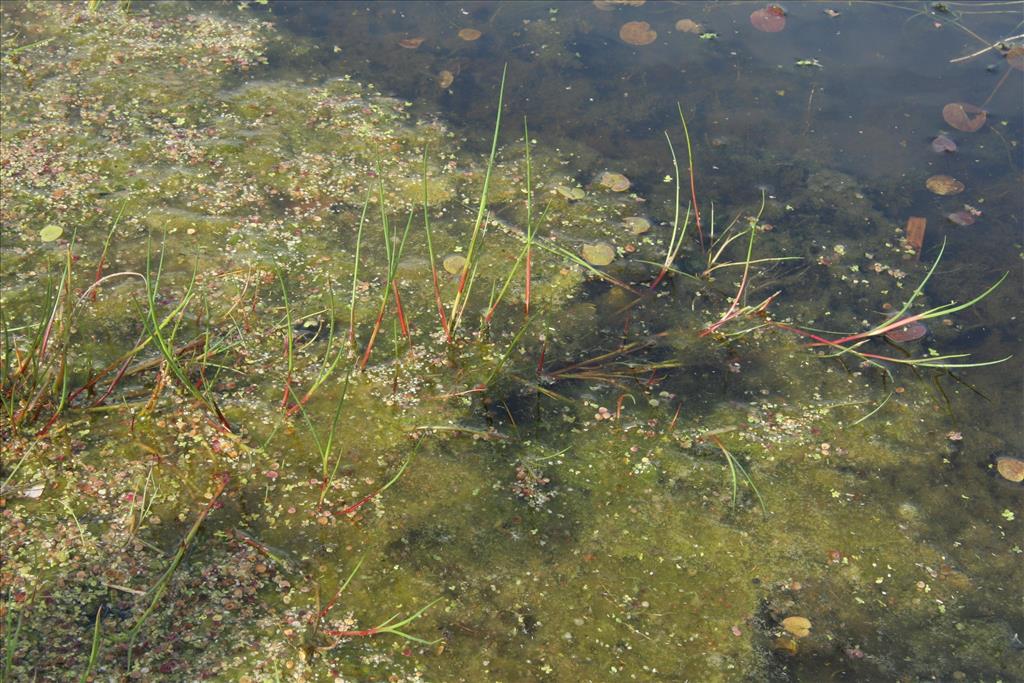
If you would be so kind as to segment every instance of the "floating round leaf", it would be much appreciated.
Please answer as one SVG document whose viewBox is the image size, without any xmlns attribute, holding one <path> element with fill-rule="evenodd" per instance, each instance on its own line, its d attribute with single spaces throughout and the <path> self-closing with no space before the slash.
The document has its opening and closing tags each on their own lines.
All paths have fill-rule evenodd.
<svg viewBox="0 0 1024 683">
<path fill-rule="evenodd" d="M 558 194 L 567 199 L 575 201 L 584 198 L 586 194 L 582 188 L 578 187 L 568 187 L 563 185 L 559 185 L 555 189 Z"/>
<path fill-rule="evenodd" d="M 782 620 L 782 625 L 785 630 L 798 638 L 806 637 L 810 634 L 811 622 L 807 618 L 800 616 L 790 616 Z"/>
<path fill-rule="evenodd" d="M 653 42 L 657 37 L 657 33 L 652 30 L 648 22 L 642 21 L 631 21 L 622 25 L 619 32 L 620 38 L 625 42 L 632 45 L 639 46 L 647 45 Z"/>
<path fill-rule="evenodd" d="M 885 333 L 886 338 L 895 343 L 907 343 L 919 340 L 925 337 L 928 333 L 928 328 L 923 324 L 919 322 L 914 322 L 892 329 Z"/>
<path fill-rule="evenodd" d="M 63 229 L 57 225 L 51 224 L 42 228 L 39 232 L 39 237 L 42 242 L 52 242 L 60 238 L 63 233 Z"/>
<path fill-rule="evenodd" d="M 1011 457 L 999 457 L 996 461 L 997 472 L 1005 479 L 1012 482 L 1019 483 L 1024 482 L 1024 460 Z"/>
<path fill-rule="evenodd" d="M 954 153 L 957 149 L 957 145 L 952 139 L 944 135 L 940 135 L 933 139 L 931 145 L 933 150 L 938 153 Z"/>
<path fill-rule="evenodd" d="M 446 257 L 443 261 L 443 269 L 450 274 L 457 274 L 462 271 L 466 263 L 465 257 L 457 254 L 453 254 Z"/>
<path fill-rule="evenodd" d="M 445 89 L 452 85 L 454 79 L 454 75 L 451 71 L 443 70 L 437 75 L 437 83 L 440 88 Z"/>
<path fill-rule="evenodd" d="M 598 184 L 615 192 L 622 192 L 628 190 L 631 184 L 628 178 L 621 174 L 612 172 L 604 172 L 597 179 Z"/>
<path fill-rule="evenodd" d="M 774 4 L 755 11 L 750 16 L 751 24 L 757 29 L 764 32 L 780 32 L 785 28 L 786 20 L 786 15 L 784 10 L 779 6 Z"/>
<path fill-rule="evenodd" d="M 651 227 L 651 221 L 645 217 L 639 216 L 632 216 L 624 219 L 623 222 L 628 230 L 635 235 L 643 234 L 649 231 Z"/>
<path fill-rule="evenodd" d="M 958 130 L 966 132 L 975 132 L 986 124 L 987 112 L 971 104 L 958 102 L 945 105 L 942 112 L 943 118 L 947 124 Z"/>
<path fill-rule="evenodd" d="M 425 39 L 421 37 L 414 38 L 403 39 L 398 42 L 399 46 L 408 49 L 416 49 L 423 43 Z"/>
<path fill-rule="evenodd" d="M 458 33 L 459 38 L 465 41 L 470 42 L 478 40 L 482 35 L 481 31 L 471 28 L 463 28 Z"/>
<path fill-rule="evenodd" d="M 597 266 L 605 266 L 611 264 L 615 257 L 615 250 L 613 246 L 605 242 L 584 245 L 581 251 L 583 258 L 592 265 Z"/>
<path fill-rule="evenodd" d="M 936 175 L 929 177 L 926 181 L 926 187 L 932 192 L 936 194 L 945 196 L 959 194 L 965 189 L 963 184 L 954 178 L 944 175 Z"/>
<path fill-rule="evenodd" d="M 675 27 L 676 31 L 696 34 L 700 34 L 703 29 L 698 23 L 690 19 L 682 19 L 676 22 Z"/>
<path fill-rule="evenodd" d="M 970 212 L 965 210 L 961 210 L 947 215 L 947 219 L 956 224 L 962 226 L 969 226 L 975 224 L 975 216 Z"/>
</svg>

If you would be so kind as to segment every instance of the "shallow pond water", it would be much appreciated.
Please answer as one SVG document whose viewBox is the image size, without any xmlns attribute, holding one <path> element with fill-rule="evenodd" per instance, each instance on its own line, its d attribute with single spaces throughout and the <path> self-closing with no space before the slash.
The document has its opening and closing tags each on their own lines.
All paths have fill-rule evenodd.
<svg viewBox="0 0 1024 683">
<path fill-rule="evenodd" d="M 138 2 L 2 4 L 0 267 L 3 327 L 0 618 L 3 680 L 616 681 L 1024 680 L 1024 401 L 1021 345 L 1024 87 L 1023 6 L 1017 2 L 881 3 L 518 2 L 514 3 Z"/>
</svg>

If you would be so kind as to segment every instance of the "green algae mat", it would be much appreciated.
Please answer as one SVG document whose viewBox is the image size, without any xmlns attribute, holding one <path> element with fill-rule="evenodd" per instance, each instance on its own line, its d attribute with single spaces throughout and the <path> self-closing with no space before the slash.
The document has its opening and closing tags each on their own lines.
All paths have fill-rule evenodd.
<svg viewBox="0 0 1024 683">
<path fill-rule="evenodd" d="M 950 161 L 985 122 L 980 107 L 943 110 L 919 145 L 933 167 L 895 177 L 849 149 L 813 131 L 839 125 L 825 58 L 794 53 L 747 83 L 727 69 L 748 109 L 731 111 L 711 84 L 729 53 L 727 26 L 751 36 L 735 49 L 759 55 L 767 35 L 849 18 L 853 31 L 882 9 L 637 3 L 366 5 L 356 3 L 6 2 L 0 5 L 2 454 L 0 473 L 2 681 L 621 681 L 1024 680 L 1024 465 L 1020 437 L 1020 240 L 967 250 L 962 232 L 986 221 L 1009 234 L 1019 221 L 1020 46 L 993 42 L 984 55 L 1012 77 L 992 91 L 991 135 L 969 152 L 980 164 L 1009 169 L 976 178 Z M 700 88 L 657 93 L 658 65 L 643 56 L 685 49 Z M 969 13 L 906 6 L 909 28 L 929 20 L 968 30 Z M 768 124 L 759 118 L 789 91 L 793 117 Z M 601 103 L 587 122 L 573 122 L 580 92 Z M 626 69 L 617 79 L 587 80 L 583 64 Z M 928 234 L 906 222 L 929 201 Z M 630 92 L 607 102 L 611 80 Z"/>
</svg>

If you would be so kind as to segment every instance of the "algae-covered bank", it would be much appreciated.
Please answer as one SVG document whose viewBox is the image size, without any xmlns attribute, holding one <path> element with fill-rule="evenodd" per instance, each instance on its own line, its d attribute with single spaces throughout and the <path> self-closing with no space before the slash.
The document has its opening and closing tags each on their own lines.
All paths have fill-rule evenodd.
<svg viewBox="0 0 1024 683">
<path fill-rule="evenodd" d="M 959 3 L 517 3 L 97 2 L 0 3 L 0 325 L 0 534 L 0 669 L 3 681 L 1024 681 L 1024 470 L 1022 328 L 1022 12 L 1019 2 Z"/>
</svg>

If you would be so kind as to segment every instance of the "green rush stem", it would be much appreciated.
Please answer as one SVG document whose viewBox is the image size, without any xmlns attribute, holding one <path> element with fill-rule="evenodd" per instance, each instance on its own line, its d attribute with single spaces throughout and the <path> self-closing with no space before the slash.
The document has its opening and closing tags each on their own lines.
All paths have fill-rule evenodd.
<svg viewBox="0 0 1024 683">
<path fill-rule="evenodd" d="M 432 275 L 432 282 L 435 301 L 437 307 L 440 324 L 448 342 L 452 341 L 451 333 L 448 327 L 448 322 L 440 291 L 439 280 L 432 240 L 429 216 L 429 200 L 427 180 L 428 166 L 428 147 L 424 145 L 422 178 L 423 190 L 423 207 L 424 225 Z"/>
<path fill-rule="evenodd" d="M 702 252 L 705 248 L 701 224 L 700 213 L 695 190 L 695 174 L 692 147 L 686 120 L 681 108 L 681 104 L 677 102 L 677 107 L 684 130 L 684 135 L 687 146 L 691 195 L 695 218 L 695 224 L 699 236 Z"/>
<path fill-rule="evenodd" d="M 486 222 L 486 212 L 489 184 L 496 154 L 502 114 L 504 90 L 507 72 L 507 63 L 503 70 L 491 149 L 474 225 L 466 255 L 466 261 L 463 266 L 454 300 L 451 307 L 451 317 L 449 321 L 449 336 L 453 336 L 460 322 L 466 306 L 469 294 L 476 271 L 477 254 L 483 228 Z"/>
<path fill-rule="evenodd" d="M 363 230 L 369 204 L 370 192 L 368 188 L 359 222 L 355 251 L 350 301 L 350 312 L 349 341 L 352 348 L 355 348 L 355 319 L 357 287 L 358 283 L 359 259 Z"/>
</svg>

